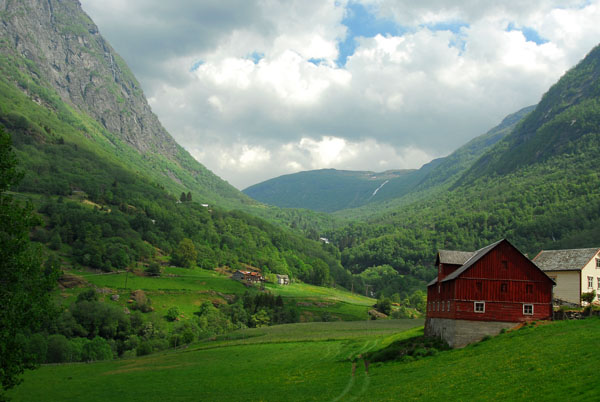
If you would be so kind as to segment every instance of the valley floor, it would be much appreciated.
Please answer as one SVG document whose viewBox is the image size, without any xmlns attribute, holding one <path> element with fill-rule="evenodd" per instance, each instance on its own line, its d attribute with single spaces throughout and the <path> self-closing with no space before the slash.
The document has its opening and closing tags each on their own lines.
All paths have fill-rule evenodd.
<svg viewBox="0 0 600 402">
<path fill-rule="evenodd" d="M 15 401 L 63 401 L 67 400 L 104 401 L 112 400 L 143 401 L 239 401 L 366 400 L 593 400 L 597 397 L 600 387 L 595 375 L 595 352 L 600 346 L 600 319 L 592 318 L 586 320 L 545 323 L 506 333 L 463 349 L 443 352 L 411 362 L 398 362 L 371 364 L 368 375 L 360 358 L 352 377 L 352 361 L 361 353 L 383 347 L 395 340 L 422 334 L 422 320 L 399 320 L 294 324 L 240 331 L 218 341 L 196 344 L 186 349 L 138 358 L 88 364 L 47 365 L 26 374 L 24 383 L 9 394 Z"/>
</svg>

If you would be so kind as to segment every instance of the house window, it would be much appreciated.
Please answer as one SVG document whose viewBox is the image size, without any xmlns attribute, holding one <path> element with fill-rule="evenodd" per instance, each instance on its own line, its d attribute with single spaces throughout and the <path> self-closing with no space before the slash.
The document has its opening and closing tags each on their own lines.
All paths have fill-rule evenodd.
<svg viewBox="0 0 600 402">
<path fill-rule="evenodd" d="M 502 283 L 501 286 L 500 290 L 502 293 L 506 293 L 507 291 L 507 285 L 506 283 Z"/>
<path fill-rule="evenodd" d="M 484 313 L 485 311 L 485 302 L 474 302 L 474 311 L 477 313 Z"/>
<path fill-rule="evenodd" d="M 589 276 L 588 277 L 588 288 L 593 289 L 593 277 Z"/>
<path fill-rule="evenodd" d="M 523 307 L 523 315 L 533 315 L 533 305 L 531 304 L 524 304 Z"/>
<path fill-rule="evenodd" d="M 597 286 L 599 290 L 600 288 L 600 277 L 598 277 L 597 280 Z"/>
<path fill-rule="evenodd" d="M 600 269 L 600 258 L 597 258 L 596 261 L 596 268 L 599 269 Z"/>
<path fill-rule="evenodd" d="M 533 284 L 526 284 L 526 293 L 528 294 L 532 294 L 533 292 Z"/>
</svg>

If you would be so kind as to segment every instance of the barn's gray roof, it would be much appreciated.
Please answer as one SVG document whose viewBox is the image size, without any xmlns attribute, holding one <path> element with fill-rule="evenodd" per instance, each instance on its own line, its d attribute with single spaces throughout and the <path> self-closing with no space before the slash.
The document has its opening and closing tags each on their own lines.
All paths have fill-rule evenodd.
<svg viewBox="0 0 600 402">
<path fill-rule="evenodd" d="M 438 250 L 438 262 L 440 263 L 447 264 L 462 265 L 470 258 L 476 253 L 474 252 L 462 251 L 442 250 Z"/>
<path fill-rule="evenodd" d="M 454 279 L 471 266 L 505 239 L 502 239 L 483 248 L 477 251 L 473 252 L 442 250 L 438 250 L 438 259 L 440 263 L 462 265 L 462 266 L 443 279 L 442 282 Z M 437 283 L 437 278 L 434 278 L 431 282 L 427 284 L 427 287 Z"/>
<path fill-rule="evenodd" d="M 463 266 L 459 268 L 443 279 L 442 282 L 452 280 L 456 278 L 465 271 L 469 268 L 484 256 L 491 250 L 497 246 L 497 245 L 506 240 L 502 239 L 483 248 L 473 253 L 471 257 L 465 262 Z"/>
<path fill-rule="evenodd" d="M 544 271 L 552 271 L 575 270 L 580 271 L 600 250 L 599 248 L 587 248 L 583 249 L 550 250 L 543 250 L 532 260 L 538 267 Z"/>
</svg>

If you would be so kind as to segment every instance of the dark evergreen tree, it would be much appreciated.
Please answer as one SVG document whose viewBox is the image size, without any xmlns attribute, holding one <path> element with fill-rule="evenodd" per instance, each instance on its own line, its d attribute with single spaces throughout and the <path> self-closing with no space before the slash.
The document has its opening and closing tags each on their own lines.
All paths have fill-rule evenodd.
<svg viewBox="0 0 600 402">
<path fill-rule="evenodd" d="M 50 290 L 55 286 L 57 275 L 57 268 L 54 263 L 44 268 L 41 250 L 30 243 L 29 234 L 32 227 L 39 223 L 38 218 L 33 214 L 31 205 L 23 206 L 6 193 L 22 176 L 16 169 L 16 158 L 11 146 L 10 136 L 0 127 L 0 307 L 0 370 L 0 400 L 2 391 L 13 387 L 20 382 L 19 376 L 23 371 L 34 367 L 35 360 L 24 352 L 26 345 L 22 342 L 24 334 L 34 333 L 48 315 L 51 309 Z"/>
</svg>

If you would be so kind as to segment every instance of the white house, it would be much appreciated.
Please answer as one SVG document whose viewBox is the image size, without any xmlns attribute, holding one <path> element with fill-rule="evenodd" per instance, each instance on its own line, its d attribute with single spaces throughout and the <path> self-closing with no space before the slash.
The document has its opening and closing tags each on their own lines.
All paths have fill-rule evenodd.
<svg viewBox="0 0 600 402">
<path fill-rule="evenodd" d="M 277 274 L 276 277 L 277 277 L 277 281 L 279 285 L 288 285 L 289 283 L 289 279 L 288 275 L 281 275 Z"/>
<path fill-rule="evenodd" d="M 532 261 L 551 278 L 555 281 L 556 285 L 554 289 L 554 298 L 562 301 L 579 305 L 581 304 L 581 294 L 595 290 L 597 294 L 595 301 L 600 301 L 597 296 L 600 292 L 600 248 L 587 248 L 583 249 L 549 250 L 542 250 Z"/>
</svg>

